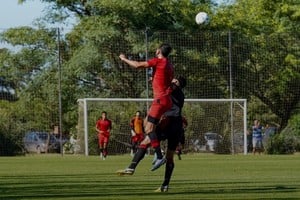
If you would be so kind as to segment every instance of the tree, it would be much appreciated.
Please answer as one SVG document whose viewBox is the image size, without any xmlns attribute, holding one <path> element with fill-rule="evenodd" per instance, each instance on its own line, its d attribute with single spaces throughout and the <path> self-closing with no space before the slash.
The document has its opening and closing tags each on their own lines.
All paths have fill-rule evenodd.
<svg viewBox="0 0 300 200">
<path fill-rule="evenodd" d="M 289 119 L 294 113 L 299 102 L 300 88 L 299 50 L 300 6 L 298 2 L 292 0 L 283 2 L 281 1 L 272 1 L 262 0 L 258 1 L 238 0 L 233 4 L 226 7 L 216 15 L 223 20 L 216 23 L 215 27 L 229 28 L 233 32 L 241 33 L 245 36 L 238 41 L 234 41 L 233 48 L 234 56 L 244 56 L 239 63 L 233 63 L 234 74 L 243 74 L 246 76 L 236 76 L 234 82 L 235 93 L 239 96 L 254 96 L 261 100 L 272 112 L 278 116 L 281 129 L 286 127 Z"/>
<path fill-rule="evenodd" d="M 73 126 L 76 110 L 76 99 L 84 97 L 145 97 L 145 71 L 133 71 L 120 64 L 118 57 L 119 52 L 129 53 L 132 58 L 142 60 L 146 59 L 145 49 L 149 49 L 148 55 L 153 56 L 152 50 L 162 41 L 171 41 L 175 51 L 171 56 L 177 67 L 176 72 L 187 76 L 189 84 L 186 90 L 188 98 L 229 98 L 229 64 L 228 53 L 232 52 L 232 69 L 234 98 L 259 99 L 267 108 L 278 116 L 281 127 L 285 127 L 289 118 L 293 113 L 299 101 L 299 29 L 299 6 L 296 1 L 275 1 L 261 0 L 257 1 L 241 0 L 218 7 L 211 1 L 200 0 L 166 1 L 151 0 L 147 1 L 103 0 L 88 1 L 70 0 L 66 1 L 42 0 L 44 2 L 52 3 L 54 19 L 63 19 L 73 12 L 78 17 L 79 22 L 70 33 L 60 40 L 60 50 L 62 62 L 62 82 L 64 118 L 68 128 Z M 22 50 L 16 54 L 12 53 L 10 63 L 11 73 L 5 77 L 10 76 L 18 88 L 23 89 L 17 92 L 33 102 L 36 96 L 40 97 L 36 105 L 44 100 L 52 106 L 56 105 L 56 94 L 58 75 L 56 69 L 57 47 L 55 31 L 34 30 L 27 27 L 8 31 L 3 35 L 10 44 L 23 46 Z M 194 17 L 199 10 L 208 12 L 211 20 L 207 26 L 199 26 L 195 24 Z M 49 111 L 45 105 L 45 114 L 49 112 L 54 115 L 54 109 Z M 57 11 L 67 11 L 60 13 L 62 17 L 57 17 Z M 17 66 L 22 66 L 23 71 L 19 72 Z M 227 38 L 231 38 L 231 49 Z M 145 41 L 146 35 L 148 40 L 146 45 Z"/>
</svg>

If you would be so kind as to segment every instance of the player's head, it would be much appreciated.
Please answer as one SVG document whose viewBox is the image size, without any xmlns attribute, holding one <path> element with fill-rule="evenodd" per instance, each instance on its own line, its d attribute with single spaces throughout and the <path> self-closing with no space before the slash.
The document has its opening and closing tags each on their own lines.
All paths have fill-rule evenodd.
<svg viewBox="0 0 300 200">
<path fill-rule="evenodd" d="M 101 117 L 104 119 L 107 117 L 107 112 L 106 111 L 102 111 Z"/>
<path fill-rule="evenodd" d="M 187 83 L 186 78 L 180 75 L 180 76 L 175 77 L 172 81 L 172 83 L 178 87 L 183 88 L 185 87 Z"/>
<path fill-rule="evenodd" d="M 165 43 L 164 43 L 160 45 L 156 52 L 156 55 L 160 54 L 165 57 L 168 57 L 172 50 L 172 48 L 169 44 Z"/>
<path fill-rule="evenodd" d="M 138 117 L 141 116 L 141 111 L 137 110 L 136 113 L 137 118 Z"/>
<path fill-rule="evenodd" d="M 254 123 L 255 125 L 259 125 L 260 123 L 261 122 L 257 119 L 254 119 Z"/>
<path fill-rule="evenodd" d="M 178 78 L 177 78 L 180 84 L 181 89 L 182 88 L 185 88 L 187 83 L 186 78 L 182 76 L 178 76 Z"/>
</svg>

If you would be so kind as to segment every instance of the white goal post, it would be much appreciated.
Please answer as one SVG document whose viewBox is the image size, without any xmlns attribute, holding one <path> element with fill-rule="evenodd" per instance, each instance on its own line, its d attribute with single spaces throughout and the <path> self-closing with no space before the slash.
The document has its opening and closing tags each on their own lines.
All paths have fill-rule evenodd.
<svg viewBox="0 0 300 200">
<path fill-rule="evenodd" d="M 204 133 L 212 132 L 216 132 L 225 138 L 226 136 L 228 145 L 222 146 L 222 148 L 229 148 L 231 153 L 240 153 L 247 154 L 247 99 L 185 99 L 185 104 L 183 110 L 183 115 L 187 117 L 188 123 L 188 127 L 187 132 L 189 140 L 189 148 L 194 151 L 200 151 L 203 147 L 203 141 L 194 138 L 200 138 Z M 95 113 L 101 113 L 102 109 L 106 111 L 115 108 L 115 110 L 108 112 L 108 116 L 113 116 L 112 122 L 116 121 L 116 124 L 120 123 L 122 116 L 126 115 L 127 119 L 131 119 L 127 116 L 134 116 L 134 110 L 142 110 L 146 111 L 151 103 L 152 99 L 132 98 L 84 98 L 82 99 L 78 99 L 79 108 L 78 135 L 82 135 L 84 153 L 87 157 L 89 154 L 89 139 L 91 132 L 95 133 L 94 127 L 96 120 L 95 115 L 89 122 L 89 114 L 92 115 L 92 111 Z M 236 143 L 240 143 L 240 148 L 236 151 Z M 119 127 L 113 132 L 118 132 L 123 129 Z M 196 146 L 196 140 L 200 144 Z M 122 143 L 126 143 L 119 140 Z"/>
</svg>

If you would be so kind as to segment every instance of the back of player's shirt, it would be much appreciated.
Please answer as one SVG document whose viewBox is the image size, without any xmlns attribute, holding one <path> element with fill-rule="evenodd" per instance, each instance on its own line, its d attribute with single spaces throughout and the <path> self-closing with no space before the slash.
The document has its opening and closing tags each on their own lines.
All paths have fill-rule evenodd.
<svg viewBox="0 0 300 200">
<path fill-rule="evenodd" d="M 173 66 L 169 61 L 167 58 L 155 58 L 148 60 L 148 64 L 153 68 L 153 72 L 152 76 L 153 80 L 152 85 L 154 98 L 156 98 L 170 94 L 171 90 L 170 88 L 172 79 L 173 79 L 174 75 L 174 70 Z"/>
</svg>

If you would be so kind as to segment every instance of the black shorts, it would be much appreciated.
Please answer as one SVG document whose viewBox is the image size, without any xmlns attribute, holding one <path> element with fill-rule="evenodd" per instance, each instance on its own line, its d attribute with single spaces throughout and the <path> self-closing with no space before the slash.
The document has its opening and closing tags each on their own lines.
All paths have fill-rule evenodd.
<svg viewBox="0 0 300 200">
<path fill-rule="evenodd" d="M 166 122 L 162 125 L 158 124 L 157 128 L 156 129 L 157 136 L 160 141 L 167 140 L 168 147 L 167 148 L 172 151 L 175 151 L 182 137 L 183 132 L 182 121 L 182 117 L 168 117 L 167 122 Z"/>
</svg>

